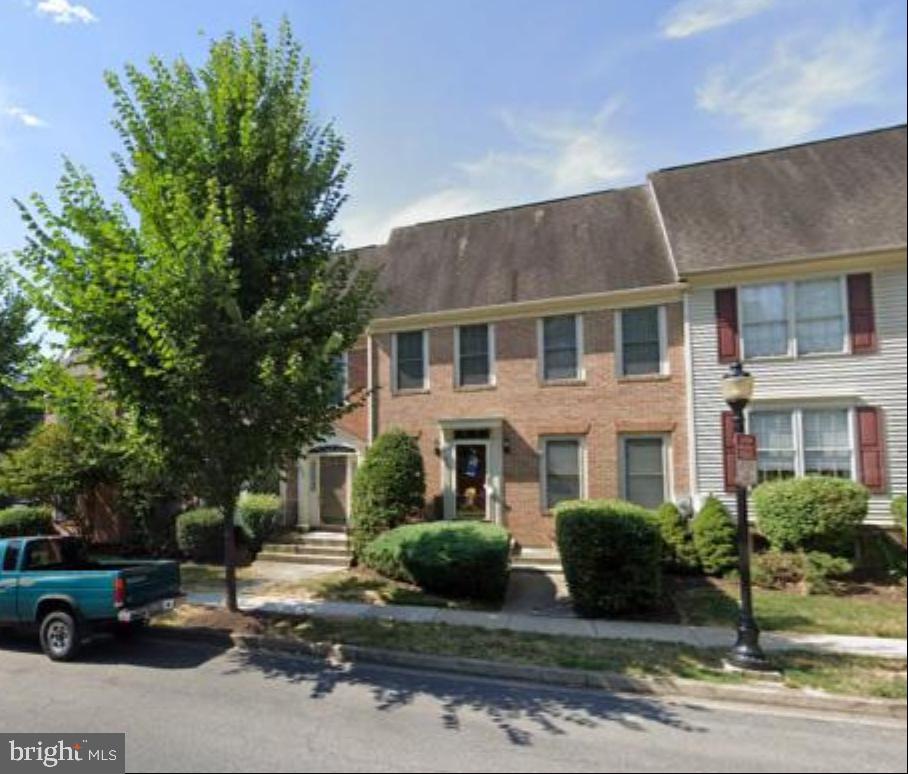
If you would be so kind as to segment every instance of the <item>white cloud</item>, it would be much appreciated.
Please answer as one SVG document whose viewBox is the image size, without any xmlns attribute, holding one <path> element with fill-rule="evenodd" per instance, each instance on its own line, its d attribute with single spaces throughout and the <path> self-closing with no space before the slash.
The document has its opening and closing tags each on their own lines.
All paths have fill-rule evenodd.
<svg viewBox="0 0 908 774">
<path fill-rule="evenodd" d="M 706 111 L 727 116 L 771 142 L 790 142 L 804 137 L 819 127 L 831 115 L 844 108 L 878 101 L 880 80 L 885 73 L 889 54 L 882 24 L 868 26 L 849 26 L 821 36 L 797 35 L 778 42 L 771 54 L 750 70 L 741 66 L 724 66 L 713 70 L 697 93 L 698 106 Z"/>
<path fill-rule="evenodd" d="M 70 24 L 78 22 L 85 24 L 96 22 L 99 20 L 86 5 L 69 3 L 68 0 L 41 0 L 37 4 L 36 9 L 37 13 L 51 18 L 57 24 Z"/>
<path fill-rule="evenodd" d="M 357 245 L 385 241 L 393 227 L 444 218 L 539 199 L 582 193 L 591 189 L 607 187 L 627 180 L 634 172 L 630 159 L 632 150 L 629 144 L 608 127 L 608 123 L 619 107 L 618 101 L 611 101 L 590 118 L 567 115 L 538 117 L 518 115 L 509 111 L 502 112 L 499 117 L 513 139 L 514 147 L 506 150 L 493 150 L 478 158 L 453 165 L 454 180 L 392 211 L 355 210 L 343 219 L 343 236 L 346 244 Z"/>
<path fill-rule="evenodd" d="M 703 32 L 737 22 L 766 10 L 774 4 L 776 0 L 683 0 L 674 6 L 662 22 L 662 35 L 668 38 L 683 38 L 699 34 Z"/>
<path fill-rule="evenodd" d="M 18 106 L 10 106 L 2 111 L 8 116 L 15 119 L 24 125 L 31 128 L 42 128 L 48 125 L 44 120 L 34 114 L 23 108 Z"/>
</svg>

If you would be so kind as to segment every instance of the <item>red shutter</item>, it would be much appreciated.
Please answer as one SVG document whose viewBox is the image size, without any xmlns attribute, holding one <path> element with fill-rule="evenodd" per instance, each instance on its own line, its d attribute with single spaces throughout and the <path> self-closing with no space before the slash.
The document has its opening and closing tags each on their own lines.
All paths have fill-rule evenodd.
<svg viewBox="0 0 908 774">
<path fill-rule="evenodd" d="M 859 454 L 860 480 L 870 491 L 878 493 L 885 491 L 885 461 L 882 419 L 882 413 L 879 408 L 863 406 L 856 409 L 857 425 L 857 438 Z"/>
<path fill-rule="evenodd" d="M 877 351 L 877 337 L 875 323 L 872 282 L 872 275 L 868 273 L 848 275 L 847 282 L 851 345 L 852 352 L 856 354 L 870 353 Z"/>
<path fill-rule="evenodd" d="M 724 477 L 726 492 L 734 492 L 736 488 L 735 476 L 736 470 L 735 425 L 734 413 L 731 411 L 724 411 L 721 416 L 722 422 L 722 433 L 723 455 Z"/>
<path fill-rule="evenodd" d="M 740 352 L 736 288 L 726 288 L 715 291 L 715 304 L 717 328 L 718 352 L 719 363 L 727 363 L 734 362 L 740 359 Z"/>
<path fill-rule="evenodd" d="M 352 350 L 348 354 L 348 388 L 350 392 L 355 392 L 364 390 L 367 386 L 367 349 Z"/>
</svg>

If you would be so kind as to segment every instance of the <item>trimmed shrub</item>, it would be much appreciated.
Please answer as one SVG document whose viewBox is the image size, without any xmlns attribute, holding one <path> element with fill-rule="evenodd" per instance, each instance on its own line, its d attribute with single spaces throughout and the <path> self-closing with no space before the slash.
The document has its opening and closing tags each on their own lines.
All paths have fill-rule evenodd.
<svg viewBox="0 0 908 774">
<path fill-rule="evenodd" d="M 237 523 L 243 527 L 250 541 L 252 548 L 256 551 L 261 550 L 262 544 L 277 531 L 281 523 L 282 512 L 280 498 L 274 494 L 246 492 L 239 498 L 236 511 Z"/>
<path fill-rule="evenodd" d="M 869 496 L 866 487 L 852 481 L 828 477 L 812 476 L 763 483 L 754 490 L 753 497 L 760 532 L 766 537 L 772 547 L 778 550 L 817 550 L 840 555 L 852 552 L 857 529 L 866 516 Z"/>
<path fill-rule="evenodd" d="M 428 591 L 445 596 L 497 601 L 503 598 L 507 586 L 509 557 L 509 535 L 502 527 L 493 524 L 471 521 L 448 521 L 405 525 L 383 533 L 365 547 L 362 558 L 365 565 L 386 577 L 415 584 Z"/>
<path fill-rule="evenodd" d="M 181 513 L 176 519 L 176 540 L 181 553 L 198 563 L 224 564 L 224 520 L 219 510 L 215 508 L 198 508 Z M 235 527 L 235 535 L 238 563 L 243 563 L 251 548 L 248 534 L 238 522 Z"/>
<path fill-rule="evenodd" d="M 637 612 L 653 606 L 660 598 L 662 542 L 658 525 L 651 511 L 623 500 L 564 501 L 555 508 L 557 544 L 574 608 L 583 617 L 599 617 Z"/>
<path fill-rule="evenodd" d="M 222 563 L 224 554 L 224 539 L 223 516 L 217 508 L 199 508 L 184 512 L 176 518 L 176 537 L 179 550 L 194 561 L 208 563 Z"/>
<path fill-rule="evenodd" d="M 670 502 L 665 502 L 657 509 L 656 515 L 662 539 L 662 561 L 666 570 L 677 573 L 695 573 L 700 571 L 700 564 L 688 522 L 674 504 Z"/>
<path fill-rule="evenodd" d="M 908 535 L 908 524 L 906 524 L 906 499 L 906 495 L 902 494 L 893 499 L 891 505 L 891 511 L 895 521 L 901 528 L 904 540 Z"/>
<path fill-rule="evenodd" d="M 738 556 L 736 541 L 736 530 L 727 509 L 717 497 L 710 496 L 692 521 L 691 526 L 693 541 L 702 569 L 706 574 L 718 576 L 726 574 L 737 566 Z"/>
<path fill-rule="evenodd" d="M 806 554 L 806 564 L 805 581 L 808 594 L 831 594 L 835 589 L 834 581 L 842 578 L 852 572 L 854 568 L 851 562 L 845 558 L 818 551 L 813 551 Z"/>
<path fill-rule="evenodd" d="M 755 556 L 753 566 L 753 583 L 764 588 L 781 590 L 794 586 L 800 586 L 807 594 L 829 594 L 835 590 L 835 581 L 853 572 L 853 565 L 846 559 L 821 552 L 784 552 L 772 550 Z"/>
<path fill-rule="evenodd" d="M 0 538 L 7 537 L 17 537 L 49 534 L 53 533 L 53 519 L 51 509 L 41 506 L 33 506 L 15 505 L 0 511 Z"/>
<path fill-rule="evenodd" d="M 752 578 L 754 585 L 767 589 L 782 590 L 788 587 L 801 584 L 804 580 L 806 573 L 806 555 L 799 552 L 784 552 L 771 550 L 754 556 L 752 566 Z"/>
<path fill-rule="evenodd" d="M 350 540 L 354 556 L 359 559 L 367 545 L 380 534 L 401 524 L 408 518 L 420 513 L 424 507 L 425 487 L 425 476 L 422 457 L 415 439 L 399 429 L 392 429 L 378 436 L 366 453 L 354 476 L 352 495 Z"/>
</svg>

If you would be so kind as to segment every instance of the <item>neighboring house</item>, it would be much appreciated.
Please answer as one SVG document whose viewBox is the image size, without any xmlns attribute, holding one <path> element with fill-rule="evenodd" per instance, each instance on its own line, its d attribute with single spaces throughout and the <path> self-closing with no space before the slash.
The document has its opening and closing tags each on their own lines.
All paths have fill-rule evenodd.
<svg viewBox="0 0 908 774">
<path fill-rule="evenodd" d="M 890 503 L 893 494 L 906 492 L 906 171 L 906 134 L 904 126 L 773 151 L 657 172 L 649 177 L 679 275 L 689 288 L 686 299 L 693 427 L 692 474 L 695 495 L 721 494 L 730 504 L 734 487 L 731 416 L 720 396 L 720 380 L 729 363 L 741 358 L 755 378 L 755 394 L 747 415 L 748 430 L 757 436 L 761 481 L 815 473 L 862 481 L 872 492 L 869 522 L 891 524 Z"/>
<path fill-rule="evenodd" d="M 645 185 L 397 228 L 387 244 L 360 250 L 365 263 L 381 266 L 387 299 L 362 343 L 345 360 L 348 388 L 368 390 L 369 400 L 337 424 L 335 435 L 303 454 L 284 488 L 289 521 L 302 527 L 343 529 L 349 516 L 350 486 L 356 462 L 376 434 L 397 425 L 417 437 L 425 461 L 430 515 L 439 518 L 485 518 L 505 525 L 523 545 L 548 545 L 553 537 L 552 507 L 563 498 L 622 497 L 648 506 L 726 493 L 727 417 L 718 384 L 728 362 L 741 356 L 758 381 L 749 421 L 761 444 L 760 465 L 764 478 L 818 472 L 861 479 L 873 490 L 872 520 L 886 520 L 891 493 L 905 491 L 906 295 L 905 126 L 653 173 Z"/>
</svg>

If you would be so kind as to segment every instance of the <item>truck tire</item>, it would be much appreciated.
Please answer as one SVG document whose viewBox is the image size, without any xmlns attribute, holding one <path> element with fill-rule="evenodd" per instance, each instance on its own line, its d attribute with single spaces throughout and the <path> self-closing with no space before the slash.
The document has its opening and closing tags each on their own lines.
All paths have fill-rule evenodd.
<svg viewBox="0 0 908 774">
<path fill-rule="evenodd" d="M 39 632 L 41 646 L 43 651 L 52 661 L 65 661 L 72 660 L 77 654 L 81 644 L 81 637 L 78 623 L 76 619 L 70 612 L 60 609 L 55 609 L 45 615 L 41 622 Z"/>
</svg>

